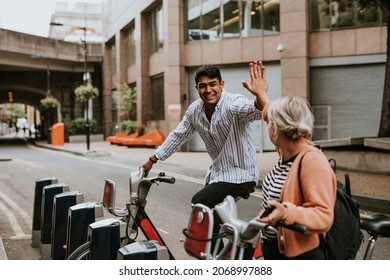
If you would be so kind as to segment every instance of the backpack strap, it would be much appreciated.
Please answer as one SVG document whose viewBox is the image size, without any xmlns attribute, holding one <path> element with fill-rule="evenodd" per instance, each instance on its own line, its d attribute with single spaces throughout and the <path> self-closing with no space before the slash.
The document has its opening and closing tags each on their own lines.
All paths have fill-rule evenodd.
<svg viewBox="0 0 390 280">
<path fill-rule="evenodd" d="M 304 199 L 303 189 L 302 191 L 301 176 L 302 163 L 304 156 L 307 154 L 305 153 L 301 158 L 299 163 L 298 170 L 298 180 L 301 193 Z M 320 246 L 324 251 L 324 246 L 323 241 L 325 237 L 326 233 L 319 233 L 318 235 L 320 242 Z M 310 152 L 309 150 L 308 152 Z"/>
</svg>

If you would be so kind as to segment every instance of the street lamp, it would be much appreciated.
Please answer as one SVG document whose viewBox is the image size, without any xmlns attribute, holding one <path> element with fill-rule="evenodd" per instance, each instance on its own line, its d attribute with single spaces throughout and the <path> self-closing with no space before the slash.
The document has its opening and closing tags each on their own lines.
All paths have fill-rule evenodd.
<svg viewBox="0 0 390 280">
<path fill-rule="evenodd" d="M 91 83 L 90 76 L 87 68 L 88 48 L 87 49 L 86 35 L 87 27 L 82 27 L 76 26 L 66 25 L 72 27 L 82 30 L 83 30 L 83 40 L 82 40 L 84 48 L 84 67 L 83 82 L 84 86 L 86 86 Z M 89 113 L 89 99 L 88 99 L 84 101 L 84 106 L 86 114 L 86 122 L 85 126 L 86 128 L 86 139 L 87 149 L 89 152 L 90 146 L 90 134 Z M 52 26 L 65 26 L 65 25 L 65 24 L 54 22 L 50 22 L 51 27 Z"/>
</svg>

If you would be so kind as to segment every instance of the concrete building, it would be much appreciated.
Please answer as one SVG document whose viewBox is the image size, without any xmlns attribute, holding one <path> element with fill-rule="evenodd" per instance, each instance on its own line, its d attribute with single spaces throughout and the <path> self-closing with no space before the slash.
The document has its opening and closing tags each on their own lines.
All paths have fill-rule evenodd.
<svg viewBox="0 0 390 280">
<path fill-rule="evenodd" d="M 94 44 L 101 44 L 106 40 L 102 35 L 102 18 L 103 12 L 101 3 L 73 2 L 65 1 L 56 3 L 55 11 L 51 17 L 51 26 L 49 30 L 49 38 L 63 40 L 69 42 L 79 43 L 83 41 L 85 35 L 87 43 Z M 84 33 L 84 27 L 86 32 Z"/>
<path fill-rule="evenodd" d="M 387 27 L 380 9 L 374 4 L 360 7 L 358 1 L 328 0 L 291 0 L 287 1 L 267 0 L 242 1 L 198 0 L 147 0 L 143 1 L 109 0 L 103 3 L 103 35 L 107 40 L 104 45 L 103 74 L 103 114 L 105 134 L 113 134 L 115 125 L 121 120 L 117 114 L 111 96 L 120 84 L 126 83 L 137 90 L 136 120 L 153 128 L 158 128 L 166 135 L 175 128 L 189 104 L 198 98 L 193 79 L 195 70 L 202 64 L 212 64 L 220 66 L 227 91 L 251 96 L 241 85 L 241 80 L 249 80 L 248 63 L 254 60 L 262 60 L 268 69 L 269 95 L 274 98 L 286 95 L 295 95 L 307 97 L 312 106 L 316 119 L 316 140 L 350 137 L 363 137 L 376 136 L 378 132 L 385 71 Z M 259 151 L 274 149 L 269 141 L 265 124 L 260 121 L 253 124 L 256 146 Z M 191 151 L 201 151 L 205 149 L 199 137 L 195 137 L 184 149 Z"/>
</svg>

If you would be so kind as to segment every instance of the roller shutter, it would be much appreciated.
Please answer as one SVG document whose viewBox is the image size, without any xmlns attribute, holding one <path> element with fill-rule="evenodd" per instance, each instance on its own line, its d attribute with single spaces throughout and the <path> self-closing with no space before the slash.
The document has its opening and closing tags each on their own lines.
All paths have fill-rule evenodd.
<svg viewBox="0 0 390 280">
<path fill-rule="evenodd" d="M 378 133 L 380 118 L 383 92 L 385 69 L 385 64 L 365 64 L 365 65 L 311 68 L 310 83 L 310 100 L 316 119 L 315 140 L 323 140 L 328 138 L 328 134 L 331 139 L 357 137 L 376 137 Z"/>
</svg>

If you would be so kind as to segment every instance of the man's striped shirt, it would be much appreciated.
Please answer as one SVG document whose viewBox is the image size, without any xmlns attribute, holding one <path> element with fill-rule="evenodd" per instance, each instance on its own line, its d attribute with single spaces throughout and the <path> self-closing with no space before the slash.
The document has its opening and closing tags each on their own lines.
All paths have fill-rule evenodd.
<svg viewBox="0 0 390 280">
<path fill-rule="evenodd" d="M 199 99 L 191 104 L 187 110 L 182 120 L 177 127 L 168 136 L 166 140 L 156 151 L 157 159 L 164 160 L 170 156 L 183 144 L 192 138 L 195 132 L 198 132 L 205 145 L 212 162 L 208 169 L 206 177 L 206 183 L 220 182 L 239 183 L 253 181 L 257 183 L 259 171 L 254 143 L 252 137 L 252 130 L 249 123 L 262 118 L 262 112 L 255 107 L 254 100 L 250 100 L 241 94 L 231 94 L 223 90 L 221 97 L 217 105 L 210 121 L 206 117 L 203 100 Z"/>
</svg>

